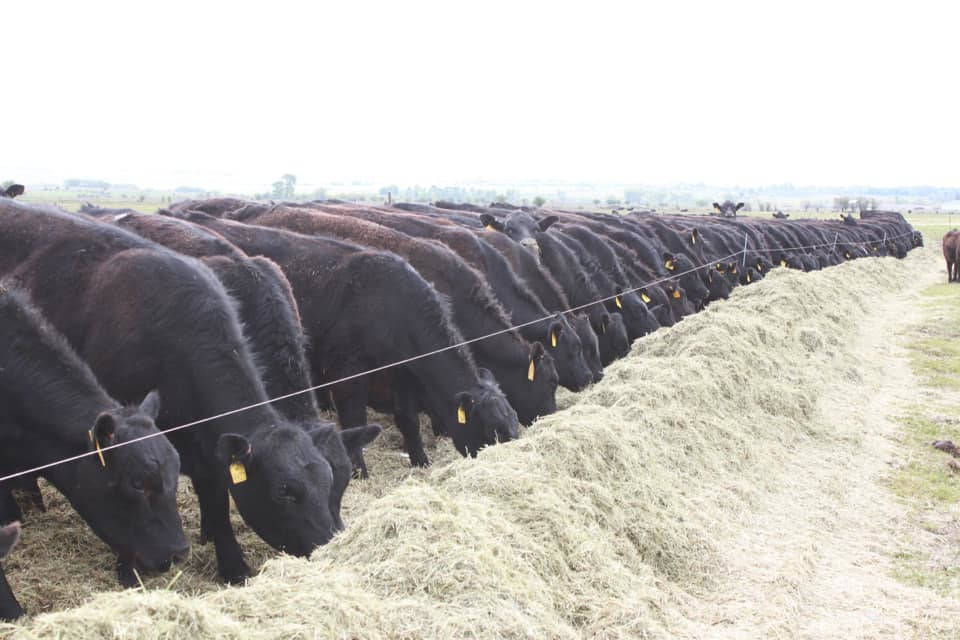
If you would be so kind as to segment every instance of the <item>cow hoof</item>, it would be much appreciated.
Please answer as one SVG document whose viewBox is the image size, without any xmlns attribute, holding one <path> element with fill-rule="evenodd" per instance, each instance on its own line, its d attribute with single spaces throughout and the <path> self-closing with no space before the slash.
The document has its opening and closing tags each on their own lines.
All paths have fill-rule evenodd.
<svg viewBox="0 0 960 640">
<path fill-rule="evenodd" d="M 241 562 L 240 566 L 227 569 L 221 569 L 221 577 L 225 583 L 232 585 L 243 585 L 246 579 L 250 577 L 251 573 L 249 568 L 245 562 Z"/>
<path fill-rule="evenodd" d="M 424 467 L 428 467 L 430 463 L 427 456 L 424 452 L 420 451 L 409 454 L 411 466 L 423 468 Z"/>
</svg>

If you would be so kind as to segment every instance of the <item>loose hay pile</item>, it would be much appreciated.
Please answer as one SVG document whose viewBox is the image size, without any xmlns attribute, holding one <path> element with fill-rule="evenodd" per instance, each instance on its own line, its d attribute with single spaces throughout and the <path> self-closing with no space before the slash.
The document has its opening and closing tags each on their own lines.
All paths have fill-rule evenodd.
<svg viewBox="0 0 960 640">
<path fill-rule="evenodd" d="M 769 470 L 806 439 L 846 441 L 858 435 L 836 430 L 818 413 L 817 396 L 835 380 L 852 374 L 846 346 L 857 331 L 857 321 L 878 295 L 893 294 L 921 269 L 919 251 L 907 258 L 859 260 L 809 275 L 779 269 L 754 286 L 737 289 L 733 298 L 637 342 L 630 356 L 610 366 L 603 382 L 582 393 L 562 397 L 563 410 L 540 421 L 517 442 L 485 450 L 477 460 L 458 460 L 444 441 L 432 471 L 409 471 L 390 436 L 369 457 L 373 481 L 350 485 L 346 532 L 305 561 L 284 556 L 267 561 L 246 587 L 217 589 L 195 596 L 161 588 L 172 574 L 148 583 L 146 592 L 104 593 L 77 608 L 39 616 L 10 631 L 60 638 L 295 637 L 418 638 L 424 637 L 529 638 L 633 638 L 669 634 L 724 570 L 716 549 L 771 481 Z M 51 580 L 76 571 L 65 565 Z"/>
</svg>

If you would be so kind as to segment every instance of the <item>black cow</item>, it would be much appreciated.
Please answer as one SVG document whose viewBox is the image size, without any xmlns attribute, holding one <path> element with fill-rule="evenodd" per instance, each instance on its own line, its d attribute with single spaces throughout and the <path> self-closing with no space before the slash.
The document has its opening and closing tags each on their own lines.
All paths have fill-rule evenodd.
<svg viewBox="0 0 960 640">
<path fill-rule="evenodd" d="M 365 246 L 398 254 L 438 290 L 450 298 L 454 323 L 467 339 L 496 334 L 468 345 L 479 365 L 490 370 L 523 424 L 531 424 L 536 417 L 550 414 L 556 410 L 555 397 L 558 376 L 552 355 L 530 344 L 515 330 L 511 330 L 509 318 L 481 274 L 441 243 L 413 238 L 394 230 L 353 217 L 333 215 L 315 211 L 279 207 L 253 219 L 257 224 L 315 235 L 332 236 Z M 534 370 L 533 375 L 529 370 L 532 363 Z"/>
<path fill-rule="evenodd" d="M 200 259 L 215 273 L 236 301 L 244 331 L 254 352 L 269 398 L 283 397 L 314 386 L 305 354 L 305 339 L 295 299 L 289 283 L 278 266 L 267 258 L 249 257 L 215 232 L 169 216 L 144 214 L 129 210 L 105 209 L 85 205 L 80 212 L 106 220 L 181 253 Z M 361 476 L 367 476 L 361 448 L 377 437 L 381 429 L 376 424 L 332 433 L 324 439 L 316 429 L 330 425 L 320 417 L 315 395 L 311 392 L 296 395 L 273 403 L 278 412 L 308 432 L 315 432 L 314 442 L 332 468 L 334 481 L 329 499 L 331 514 L 338 530 L 343 529 L 340 504 L 350 477 L 350 459 L 354 460 Z"/>
<path fill-rule="evenodd" d="M 39 472 L 64 495 L 97 535 L 116 552 L 119 581 L 128 586 L 136 584 L 133 569 L 163 570 L 188 550 L 175 500 L 180 461 L 176 451 L 153 424 L 161 406 L 156 391 L 149 393 L 139 407 L 123 407 L 105 392 L 87 366 L 29 302 L 25 294 L 0 283 L 0 474 L 7 475 L 113 445 L 120 445 L 144 436 L 149 438 L 114 449 L 70 463 L 54 466 Z M 9 484 L 0 487 L 7 505 L 12 501 Z"/>
<path fill-rule="evenodd" d="M 0 620 L 10 621 L 22 616 L 24 611 L 13 594 L 2 568 L 0 568 Z M 19 539 L 20 533 L 20 522 L 14 522 L 0 528 L 0 560 L 6 558 L 12 551 Z"/>
<path fill-rule="evenodd" d="M 560 219 L 554 215 L 538 220 L 526 212 L 514 212 L 501 220 L 489 214 L 479 216 L 485 228 L 504 233 L 529 251 L 559 283 L 574 307 L 585 311 L 597 336 L 602 363 L 605 365 L 629 353 L 630 343 L 622 316 L 618 313 L 609 313 L 600 300 L 616 293 L 612 291 L 605 295 L 601 294 L 589 277 L 577 256 L 556 237 L 545 232 Z"/>
<path fill-rule="evenodd" d="M 280 264 L 293 288 L 307 335 L 311 337 L 308 353 L 317 382 L 337 379 L 463 342 L 450 320 L 450 312 L 433 289 L 411 266 L 394 254 L 368 250 L 348 242 L 213 218 L 199 213 L 184 213 L 191 221 L 212 229 L 251 255 L 265 255 Z M 365 376 L 333 386 L 333 400 L 342 424 L 347 427 L 365 423 L 368 404 L 379 410 L 393 411 L 413 466 L 429 464 L 420 437 L 418 413 L 422 410 L 430 416 L 436 432 L 449 435 L 462 455 L 475 455 L 481 447 L 518 436 L 517 415 L 510 407 L 494 380 L 477 367 L 466 348 L 450 349 L 371 376 Z M 528 375 L 530 361 L 535 363 L 534 377 L 549 378 L 549 356 L 525 348 L 521 374 Z M 526 388 L 536 390 L 551 382 L 542 379 L 536 386 L 531 381 Z M 378 395 L 376 389 L 386 389 L 386 394 Z"/>
<path fill-rule="evenodd" d="M 581 340 L 562 315 L 552 317 L 537 297 L 516 274 L 508 261 L 498 250 L 470 231 L 444 221 L 411 214 L 386 213 L 376 210 L 358 208 L 313 206 L 312 209 L 335 215 L 350 215 L 394 229 L 410 236 L 437 240 L 445 244 L 469 264 L 486 276 L 487 282 L 514 324 L 525 325 L 519 331 L 527 340 L 540 342 L 554 359 L 561 385 L 578 392 L 592 382 L 592 377 L 583 356 Z"/>
<path fill-rule="evenodd" d="M 0 200 L 0 273 L 14 276 L 31 293 L 35 303 L 86 361 L 113 397 L 128 403 L 156 387 L 165 401 L 156 424 L 168 428 L 252 405 L 258 406 L 168 435 L 180 454 L 182 471 L 191 478 L 200 502 L 202 540 L 215 542 L 220 575 L 229 582 L 240 582 L 250 573 L 229 521 L 228 490 L 247 524 L 272 546 L 296 555 L 306 555 L 332 537 L 337 529 L 328 504 L 333 472 L 309 435 L 283 418 L 266 402 L 267 398 L 231 299 L 213 273 L 196 260 L 179 255 L 121 229 L 47 207 L 21 205 Z"/>
<path fill-rule="evenodd" d="M 731 218 L 736 217 L 739 210 L 745 206 L 745 203 L 741 202 L 734 204 L 731 200 L 727 200 L 720 204 L 714 201 L 713 206 L 715 213 L 711 212 L 711 215 L 719 215 L 720 217 Z"/>
<path fill-rule="evenodd" d="M 0 197 L 11 198 L 9 199 L 15 198 L 21 195 L 25 192 L 25 187 L 20 184 L 12 184 L 4 190 L 0 191 Z"/>
</svg>

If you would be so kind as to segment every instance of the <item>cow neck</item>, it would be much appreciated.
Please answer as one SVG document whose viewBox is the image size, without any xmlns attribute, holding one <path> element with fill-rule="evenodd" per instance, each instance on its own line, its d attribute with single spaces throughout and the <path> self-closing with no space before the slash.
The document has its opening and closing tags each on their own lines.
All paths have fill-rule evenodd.
<svg viewBox="0 0 960 640">
<path fill-rule="evenodd" d="M 1 337 L 5 343 L 3 351 L 8 357 L 0 364 L 5 370 L 2 378 L 4 387 L 0 392 L 9 398 L 8 403 L 22 419 L 24 427 L 28 425 L 42 437 L 65 440 L 75 444 L 86 443 L 87 433 L 101 412 L 119 408 L 119 404 L 104 391 L 89 368 L 72 350 L 63 338 L 40 326 L 39 320 L 24 308 L 11 309 L 6 319 L 15 325 L 15 331 Z M 29 352 L 21 352 L 17 345 L 25 345 Z"/>
</svg>

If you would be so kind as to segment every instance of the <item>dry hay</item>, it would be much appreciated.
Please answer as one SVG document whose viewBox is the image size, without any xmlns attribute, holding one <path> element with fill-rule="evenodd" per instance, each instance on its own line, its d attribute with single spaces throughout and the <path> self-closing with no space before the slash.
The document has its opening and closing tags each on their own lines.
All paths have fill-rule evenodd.
<svg viewBox="0 0 960 640">
<path fill-rule="evenodd" d="M 899 290 L 922 268 L 917 251 L 905 260 L 867 258 L 808 275 L 778 270 L 754 286 L 738 288 L 731 299 L 637 342 L 630 356 L 610 366 L 603 382 L 582 393 L 561 395 L 563 410 L 536 423 L 519 441 L 483 451 L 477 460 L 460 460 L 445 441 L 430 448 L 435 467 L 426 471 L 409 471 L 392 432 L 370 452 L 372 481 L 350 485 L 346 511 L 348 530 L 306 561 L 285 556 L 269 559 L 245 588 L 211 588 L 212 550 L 195 549 L 183 575 L 167 590 L 172 573 L 147 580 L 146 590 L 98 594 L 80 607 L 34 617 L 11 631 L 61 638 L 292 637 L 420 638 L 424 637 L 529 638 L 631 638 L 668 635 L 683 627 L 683 617 L 721 578 L 725 570 L 717 545 L 740 529 L 753 503 L 772 488 L 772 470 L 805 441 L 848 442 L 859 435 L 832 426 L 818 411 L 818 397 L 834 381 L 857 375 L 847 361 L 848 345 L 877 296 Z M 53 591 L 62 585 L 71 595 L 55 605 L 74 604 L 86 589 L 110 588 L 113 577 L 106 559 L 83 567 L 54 557 L 39 576 L 15 569 L 14 562 L 33 563 L 40 555 L 67 553 L 71 546 L 103 550 L 76 525 L 57 531 L 25 530 L 25 548 L 31 536 L 44 537 L 41 549 L 10 559 L 11 581 L 29 609 L 33 596 L 25 583 L 34 580 Z M 196 540 L 196 510 L 189 506 L 184 520 L 192 540 Z M 246 535 L 241 541 L 259 557 L 270 554 Z"/>
</svg>

